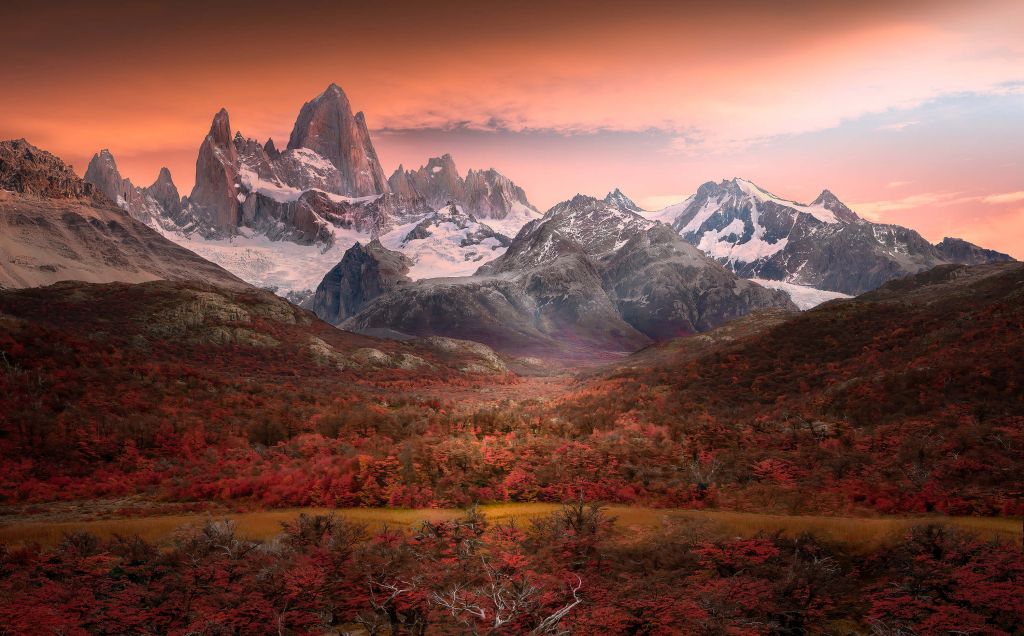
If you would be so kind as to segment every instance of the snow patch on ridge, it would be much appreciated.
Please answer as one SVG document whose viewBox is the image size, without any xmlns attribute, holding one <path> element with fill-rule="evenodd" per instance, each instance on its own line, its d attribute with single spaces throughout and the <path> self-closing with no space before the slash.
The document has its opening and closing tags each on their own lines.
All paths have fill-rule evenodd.
<svg viewBox="0 0 1024 636">
<path fill-rule="evenodd" d="M 786 292 L 799 309 L 806 310 L 828 301 L 838 299 L 852 298 L 850 295 L 832 291 L 821 290 L 813 287 L 775 280 L 752 278 L 751 281 L 767 288 L 782 290 Z"/>
</svg>

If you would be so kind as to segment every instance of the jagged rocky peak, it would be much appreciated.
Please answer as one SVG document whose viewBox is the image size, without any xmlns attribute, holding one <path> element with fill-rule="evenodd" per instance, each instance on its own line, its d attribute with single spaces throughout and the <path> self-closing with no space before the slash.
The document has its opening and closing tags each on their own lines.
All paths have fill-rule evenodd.
<svg viewBox="0 0 1024 636">
<path fill-rule="evenodd" d="M 625 210 L 638 213 L 643 212 L 643 209 L 638 206 L 634 201 L 623 193 L 619 188 L 615 188 L 614 190 L 608 193 L 604 199 L 604 202 L 610 204 L 615 205 Z"/>
<path fill-rule="evenodd" d="M 405 170 L 404 165 L 400 164 L 395 171 L 388 179 L 390 190 L 397 195 L 408 198 L 418 196 L 415 184 L 413 182 L 412 175 Z"/>
<path fill-rule="evenodd" d="M 225 108 L 221 108 L 214 116 L 208 136 L 217 144 L 223 146 L 228 145 L 232 138 L 229 115 Z"/>
<path fill-rule="evenodd" d="M 291 150 L 302 148 L 312 150 L 332 163 L 341 174 L 343 195 L 357 197 L 388 193 L 389 187 L 370 139 L 364 116 L 361 112 L 354 115 L 349 101 L 342 89 L 335 84 L 331 84 L 325 91 L 302 107 L 290 137 L 287 148 Z"/>
<path fill-rule="evenodd" d="M 109 149 L 102 149 L 91 158 L 84 176 L 85 181 L 94 185 L 111 200 L 123 206 L 123 202 L 127 199 L 123 190 L 124 186 L 122 177 L 117 167 L 115 159 Z"/>
<path fill-rule="evenodd" d="M 841 201 L 829 190 L 825 189 L 821 193 L 809 206 L 819 206 L 832 212 L 839 221 L 846 222 L 856 222 L 861 220 L 858 215 Z"/>
<path fill-rule="evenodd" d="M 173 181 L 172 176 L 168 168 L 162 167 L 156 180 L 146 189 L 147 193 L 151 196 L 166 213 L 172 217 L 176 217 L 180 212 L 182 208 L 182 201 L 178 190 Z"/>
<path fill-rule="evenodd" d="M 479 218 L 484 219 L 504 220 L 512 216 L 526 220 L 537 211 L 529 202 L 523 189 L 494 169 L 480 170 L 471 170 L 462 178 L 451 155 L 447 153 L 439 157 L 431 157 L 427 163 L 416 170 L 406 170 L 401 164 L 388 180 L 392 191 L 407 197 L 417 196 L 422 197 L 434 208 L 442 207 L 449 201 L 456 202 Z"/>
<path fill-rule="evenodd" d="M 24 139 L 0 141 L 0 189 L 47 198 L 82 199 L 108 205 L 112 202 L 93 185 L 78 177 L 72 168 L 55 155 L 34 146 Z"/>
<path fill-rule="evenodd" d="M 402 253 L 385 248 L 379 240 L 375 239 L 365 244 L 359 243 L 348 249 L 339 263 L 327 273 L 315 292 L 311 308 L 324 321 L 337 324 L 354 315 L 368 303 L 383 294 L 411 282 L 408 274 L 413 262 Z"/>
<path fill-rule="evenodd" d="M 264 152 L 272 159 L 276 159 L 280 154 L 280 152 L 277 148 L 272 138 L 268 138 L 263 147 Z"/>
<path fill-rule="evenodd" d="M 571 199 L 555 205 L 540 218 L 527 223 L 513 240 L 507 251 L 501 256 L 481 267 L 478 273 L 489 274 L 534 267 L 559 256 L 571 253 L 580 253 L 590 256 L 598 256 L 617 249 L 631 238 L 652 226 L 654 222 L 636 213 L 587 195 L 578 194 Z"/>
<path fill-rule="evenodd" d="M 228 112 L 223 108 L 214 116 L 210 129 L 201 146 L 197 160 L 195 185 L 188 200 L 193 208 L 196 223 L 209 234 L 215 236 L 230 236 L 236 232 L 239 219 L 238 180 L 238 162 L 237 149 L 233 143 Z"/>
<path fill-rule="evenodd" d="M 470 209 L 483 218 L 504 219 L 511 215 L 528 211 L 536 213 L 536 209 L 529 201 L 524 190 L 502 174 L 492 168 L 478 171 L 470 170 L 465 179 L 466 201 Z"/>
</svg>

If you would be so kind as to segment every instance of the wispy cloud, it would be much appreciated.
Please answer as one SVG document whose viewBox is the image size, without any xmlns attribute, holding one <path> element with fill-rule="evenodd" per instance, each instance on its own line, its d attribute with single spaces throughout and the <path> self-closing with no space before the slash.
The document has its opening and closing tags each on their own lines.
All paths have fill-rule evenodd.
<svg viewBox="0 0 1024 636">
<path fill-rule="evenodd" d="M 1011 203 L 1020 201 L 1024 201 L 1024 191 L 1017 191 L 1015 192 L 1011 192 L 998 194 L 994 194 L 986 196 L 981 199 L 984 203 L 993 204 L 1000 204 Z"/>
<path fill-rule="evenodd" d="M 898 188 L 906 186 L 913 183 L 910 181 L 890 181 L 886 187 L 891 188 Z"/>
<path fill-rule="evenodd" d="M 890 131 L 899 132 L 916 125 L 921 122 L 915 120 L 913 121 L 904 121 L 891 123 L 883 125 L 877 127 L 877 130 L 882 131 Z"/>
</svg>

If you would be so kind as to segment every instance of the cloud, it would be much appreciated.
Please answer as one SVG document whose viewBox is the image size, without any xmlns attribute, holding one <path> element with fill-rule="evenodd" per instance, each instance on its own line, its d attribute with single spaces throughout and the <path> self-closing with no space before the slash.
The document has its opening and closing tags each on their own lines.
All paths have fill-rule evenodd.
<svg viewBox="0 0 1024 636">
<path fill-rule="evenodd" d="M 953 205 L 979 199 L 975 196 L 964 196 L 958 192 L 929 192 L 916 194 L 901 198 L 854 203 L 850 204 L 851 209 L 869 220 L 879 221 L 888 213 L 901 211 L 928 206 L 944 206 Z"/>
<path fill-rule="evenodd" d="M 909 185 L 913 182 L 909 181 L 892 181 L 888 183 L 886 187 L 891 188 L 897 188 Z"/>
<path fill-rule="evenodd" d="M 892 131 L 897 132 L 905 130 L 905 129 L 916 125 L 921 122 L 915 120 L 913 121 L 908 121 L 896 122 L 879 126 L 876 130 L 883 131 Z"/>
<path fill-rule="evenodd" d="M 1021 201 L 1024 201 L 1024 191 L 1012 192 L 989 195 L 981 198 L 984 203 L 996 205 Z"/>
</svg>

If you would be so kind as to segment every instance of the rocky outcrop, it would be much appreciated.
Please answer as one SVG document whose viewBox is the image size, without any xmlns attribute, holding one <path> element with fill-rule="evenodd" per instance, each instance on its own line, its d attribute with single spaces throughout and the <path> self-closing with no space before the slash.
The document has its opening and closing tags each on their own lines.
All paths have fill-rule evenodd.
<svg viewBox="0 0 1024 636">
<path fill-rule="evenodd" d="M 290 137 L 287 148 L 291 150 L 302 148 L 310 149 L 331 162 L 341 174 L 342 187 L 339 194 L 355 197 L 381 194 L 389 191 L 388 186 L 367 129 L 364 116 L 361 112 L 354 115 L 347 97 L 337 84 L 331 84 L 321 95 L 303 105 Z"/>
<path fill-rule="evenodd" d="M 28 143 L 25 139 L 0 141 L 0 189 L 21 194 L 54 199 L 75 199 L 93 203 L 109 205 L 112 201 L 93 185 L 84 181 L 75 174 L 74 170 L 57 157 Z"/>
<path fill-rule="evenodd" d="M 939 243 L 935 247 L 944 258 L 951 263 L 971 265 L 1013 261 L 1011 256 L 994 250 L 982 248 L 962 239 L 946 237 Z"/>
<path fill-rule="evenodd" d="M 124 190 L 124 181 L 117 168 L 115 160 L 108 149 L 103 149 L 92 157 L 87 167 L 84 177 L 85 182 L 92 184 L 112 201 L 123 207 L 126 198 Z"/>
<path fill-rule="evenodd" d="M 146 189 L 146 193 L 154 199 L 159 207 L 176 223 L 180 222 L 182 210 L 182 200 L 178 190 L 173 181 L 171 173 L 166 167 L 162 167 L 156 180 Z"/>
<path fill-rule="evenodd" d="M 409 283 L 408 273 L 411 263 L 403 254 L 385 248 L 375 239 L 365 245 L 357 243 L 346 251 L 341 261 L 327 273 L 314 294 L 311 309 L 325 322 L 337 324 L 354 315 L 368 303 L 383 294 Z"/>
</svg>

